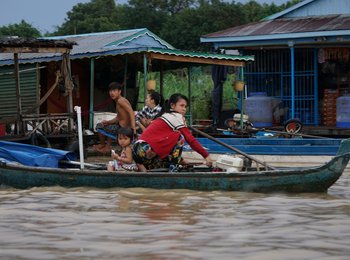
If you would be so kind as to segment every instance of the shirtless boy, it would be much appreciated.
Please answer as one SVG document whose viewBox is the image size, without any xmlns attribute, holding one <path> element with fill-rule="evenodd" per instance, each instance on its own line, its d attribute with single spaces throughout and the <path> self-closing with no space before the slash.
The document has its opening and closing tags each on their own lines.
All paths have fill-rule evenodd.
<svg viewBox="0 0 350 260">
<path fill-rule="evenodd" d="M 121 96 L 122 89 L 122 85 L 116 82 L 112 82 L 109 86 L 109 94 L 112 99 L 116 102 L 116 110 L 117 116 L 110 120 L 104 120 L 96 125 L 96 130 L 101 129 L 108 133 L 114 135 L 112 136 L 117 136 L 118 130 L 121 127 L 131 127 L 136 134 L 135 121 L 135 117 L 134 112 L 130 103 L 127 99 Z M 112 139 L 106 136 L 98 131 L 99 140 L 99 144 L 94 146 L 95 150 L 101 153 L 108 153 L 111 151 L 111 147 Z"/>
</svg>

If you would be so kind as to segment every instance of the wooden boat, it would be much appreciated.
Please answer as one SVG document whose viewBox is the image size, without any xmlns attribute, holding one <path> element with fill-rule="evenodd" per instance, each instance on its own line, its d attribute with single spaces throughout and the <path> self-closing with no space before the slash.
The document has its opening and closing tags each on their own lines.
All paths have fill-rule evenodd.
<svg viewBox="0 0 350 260">
<path fill-rule="evenodd" d="M 342 174 L 350 158 L 350 139 L 342 141 L 337 155 L 326 164 L 318 167 L 306 168 L 287 168 L 271 170 L 262 170 L 252 169 L 247 167 L 240 172 L 232 172 L 205 170 L 202 168 L 184 168 L 181 172 L 171 173 L 163 171 L 157 172 L 110 172 L 106 170 L 92 169 L 81 169 L 26 166 L 4 160 L 0 161 L 0 184 L 18 188 L 27 188 L 41 186 L 49 186 L 78 187 L 83 186 L 101 188 L 127 188 L 136 187 L 162 189 L 182 189 L 205 190 L 247 191 L 256 192 L 325 192 L 329 187 L 335 183 Z"/>
</svg>

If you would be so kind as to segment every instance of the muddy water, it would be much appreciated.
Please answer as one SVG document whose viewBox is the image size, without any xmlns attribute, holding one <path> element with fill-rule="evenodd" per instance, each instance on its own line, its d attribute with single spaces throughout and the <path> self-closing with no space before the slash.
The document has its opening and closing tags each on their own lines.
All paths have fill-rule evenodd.
<svg viewBox="0 0 350 260">
<path fill-rule="evenodd" d="M 89 188 L 69 189 L 58 187 L 18 190 L 4 187 L 0 189 L 0 235 L 0 259 L 7 259 L 349 259 L 350 251 L 350 172 L 346 172 L 341 178 L 327 193 L 313 194 L 267 194 L 236 192 L 205 192 L 184 190 L 114 189 L 102 190 Z"/>
</svg>

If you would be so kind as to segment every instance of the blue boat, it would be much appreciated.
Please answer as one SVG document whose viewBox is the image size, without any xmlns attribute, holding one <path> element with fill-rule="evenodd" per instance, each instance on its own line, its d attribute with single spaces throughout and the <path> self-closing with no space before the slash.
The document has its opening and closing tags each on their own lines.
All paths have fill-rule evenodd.
<svg viewBox="0 0 350 260">
<path fill-rule="evenodd" d="M 342 139 L 328 138 L 278 138 L 274 136 L 267 137 L 265 136 L 245 138 L 215 138 L 195 128 L 191 127 L 192 131 L 199 133 L 202 137 L 197 138 L 198 140 L 207 150 L 215 161 L 219 155 L 228 154 L 235 155 L 241 153 L 245 154 L 247 156 L 253 156 L 257 159 L 273 166 L 281 166 L 288 165 L 297 167 L 312 166 L 316 166 L 322 163 L 328 162 L 333 157 L 337 154 Z M 200 156 L 195 152 L 191 150 L 189 146 L 185 146 L 185 151 L 183 155 L 185 158 L 192 161 L 201 160 Z"/>
<path fill-rule="evenodd" d="M 339 148 L 342 139 L 335 139 L 331 138 L 323 139 L 295 138 L 218 138 L 216 139 L 245 153 L 253 155 L 324 155 L 335 156 Z M 232 153 L 232 150 L 225 147 L 212 140 L 202 137 L 204 138 L 197 138 L 202 145 L 207 149 L 209 153 Z"/>
<path fill-rule="evenodd" d="M 326 192 L 330 186 L 334 184 L 342 174 L 350 158 L 350 140 L 342 140 L 337 155 L 326 164 L 317 167 L 295 168 L 290 168 L 263 170 L 247 167 L 238 172 L 230 172 L 199 168 L 184 168 L 178 172 L 171 173 L 164 170 L 144 172 L 122 172 L 116 171 L 110 172 L 105 169 L 75 168 L 62 168 L 61 159 L 57 158 L 59 167 L 40 166 L 28 165 L 3 159 L 0 162 L 0 184 L 23 189 L 32 187 L 49 186 L 78 187 L 115 188 L 129 188 L 136 187 L 160 189 L 182 189 L 203 190 L 210 191 L 215 190 L 238 191 L 261 192 Z M 61 154 L 62 158 L 66 161 L 68 152 Z"/>
</svg>

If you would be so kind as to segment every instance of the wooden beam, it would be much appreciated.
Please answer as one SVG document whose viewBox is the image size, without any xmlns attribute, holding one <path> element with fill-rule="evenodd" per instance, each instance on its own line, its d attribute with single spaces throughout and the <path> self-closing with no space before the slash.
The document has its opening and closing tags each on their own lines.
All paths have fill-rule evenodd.
<svg viewBox="0 0 350 260">
<path fill-rule="evenodd" d="M 170 55 L 168 54 L 150 53 L 149 56 L 152 59 L 156 59 L 163 60 L 180 62 L 197 63 L 201 64 L 220 65 L 233 66 L 240 67 L 244 66 L 245 62 L 246 61 L 240 61 L 224 60 L 212 58 L 189 57 Z"/>
</svg>

